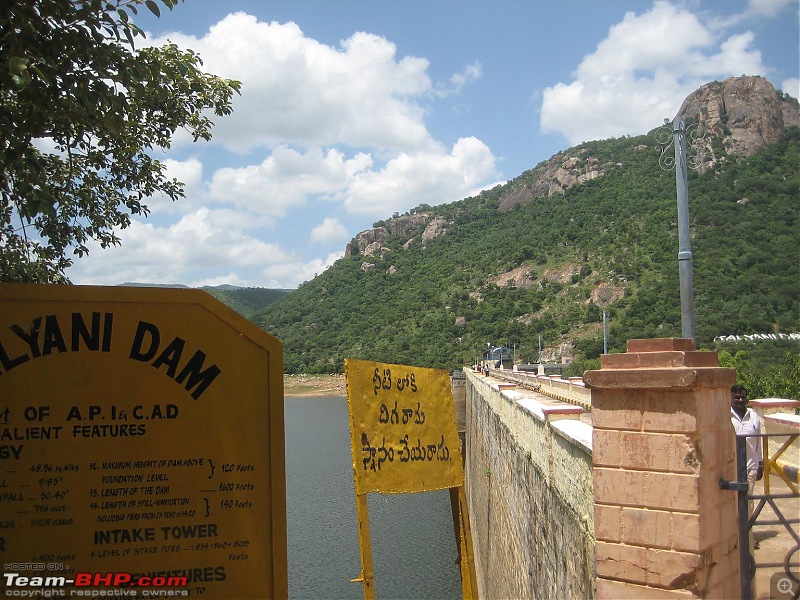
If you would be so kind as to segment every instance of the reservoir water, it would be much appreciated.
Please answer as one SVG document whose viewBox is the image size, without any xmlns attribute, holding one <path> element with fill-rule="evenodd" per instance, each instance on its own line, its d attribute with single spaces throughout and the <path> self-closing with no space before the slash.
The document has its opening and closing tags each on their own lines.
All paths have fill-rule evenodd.
<svg viewBox="0 0 800 600">
<path fill-rule="evenodd" d="M 288 554 L 289 597 L 296 600 L 364 598 L 362 584 L 349 582 L 361 574 L 347 400 L 339 397 L 290 397 L 285 400 Z M 460 579 L 448 490 L 394 495 L 369 494 L 368 498 L 376 599 L 461 599 Z"/>
</svg>

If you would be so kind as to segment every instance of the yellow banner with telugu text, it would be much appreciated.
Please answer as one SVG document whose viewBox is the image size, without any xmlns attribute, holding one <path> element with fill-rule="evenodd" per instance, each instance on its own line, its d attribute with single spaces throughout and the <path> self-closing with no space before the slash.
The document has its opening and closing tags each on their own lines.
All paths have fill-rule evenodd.
<svg viewBox="0 0 800 600">
<path fill-rule="evenodd" d="M 449 374 L 443 370 L 347 359 L 345 364 L 350 420 L 352 453 L 356 492 L 405 493 L 435 490 L 462 486 L 464 477 Z"/>
</svg>

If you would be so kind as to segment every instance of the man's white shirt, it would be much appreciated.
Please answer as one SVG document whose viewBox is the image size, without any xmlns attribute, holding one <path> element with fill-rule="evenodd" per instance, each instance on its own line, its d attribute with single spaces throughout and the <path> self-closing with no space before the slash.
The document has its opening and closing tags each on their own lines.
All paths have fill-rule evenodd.
<svg viewBox="0 0 800 600">
<path fill-rule="evenodd" d="M 731 410 L 731 422 L 737 435 L 748 435 L 748 436 L 761 434 L 761 420 L 758 414 L 752 409 L 747 409 L 743 417 L 740 417 L 732 407 Z M 762 460 L 761 437 L 746 437 L 747 453 L 747 467 L 748 471 L 758 469 L 759 464 Z"/>
</svg>

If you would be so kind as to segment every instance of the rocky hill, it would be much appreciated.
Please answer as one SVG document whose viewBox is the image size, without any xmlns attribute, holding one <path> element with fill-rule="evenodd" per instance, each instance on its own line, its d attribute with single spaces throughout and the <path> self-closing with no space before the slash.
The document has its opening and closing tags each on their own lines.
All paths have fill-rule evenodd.
<svg viewBox="0 0 800 600">
<path fill-rule="evenodd" d="M 608 311 L 610 349 L 623 351 L 628 338 L 680 336 L 680 304 L 677 277 L 677 235 L 674 172 L 659 168 L 661 149 L 655 129 L 646 135 L 590 142 L 564 150 L 504 185 L 461 201 L 434 207 L 426 205 L 379 222 L 350 241 L 345 257 L 319 276 L 253 316 L 254 321 L 283 340 L 287 372 L 340 372 L 344 356 L 452 368 L 472 361 L 491 342 L 515 347 L 519 360 L 537 360 L 539 335 L 551 360 L 569 354 L 593 358 L 602 350 L 601 310 Z M 743 77 L 707 84 L 686 98 L 678 114 L 707 132 L 705 145 L 709 155 L 703 170 L 690 172 L 690 187 L 698 345 L 707 347 L 720 335 L 800 330 L 798 245 L 800 118 L 797 101 L 779 93 L 762 77 Z"/>
<path fill-rule="evenodd" d="M 747 77 L 743 76 L 707 84 L 688 96 L 676 115 L 698 124 L 703 130 L 710 132 L 711 140 L 720 140 L 727 153 L 742 156 L 751 156 L 765 146 L 774 144 L 784 136 L 788 127 L 800 127 L 800 108 L 797 101 L 785 96 L 780 96 L 769 81 L 760 77 Z"/>
<path fill-rule="evenodd" d="M 790 127 L 800 127 L 800 107 L 796 100 L 778 93 L 768 80 L 755 76 L 743 76 L 706 84 L 686 98 L 676 116 L 697 124 L 707 138 L 706 151 L 708 156 L 705 168 L 712 168 L 719 159 L 713 148 L 720 142 L 727 153 L 738 156 L 751 156 L 766 145 L 773 144 L 783 137 Z M 532 170 L 532 176 L 520 184 L 510 187 L 497 208 L 503 212 L 536 199 L 564 194 L 566 190 L 605 175 L 610 169 L 623 167 L 624 163 L 605 157 L 593 155 L 589 147 L 580 146 L 558 153 Z M 383 226 L 360 233 L 347 248 L 346 255 L 351 256 L 357 247 L 362 255 L 370 255 L 379 249 L 379 239 L 416 232 L 420 224 L 427 224 L 432 217 L 429 212 L 402 216 L 385 221 Z M 429 239 L 445 231 L 445 224 L 440 221 L 425 230 L 423 239 Z M 651 139 L 635 148 L 638 153 L 659 148 L 656 139 Z"/>
</svg>

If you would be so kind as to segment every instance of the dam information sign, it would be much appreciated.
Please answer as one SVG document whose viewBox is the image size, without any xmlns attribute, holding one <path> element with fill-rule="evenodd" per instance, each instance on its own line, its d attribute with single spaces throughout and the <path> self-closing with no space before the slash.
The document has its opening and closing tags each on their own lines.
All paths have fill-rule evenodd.
<svg viewBox="0 0 800 600">
<path fill-rule="evenodd" d="M 365 600 L 374 600 L 375 594 L 367 493 L 413 493 L 449 488 L 462 576 L 462 593 L 464 598 L 476 597 L 477 586 L 466 502 L 463 488 L 464 478 L 459 437 L 456 425 L 455 410 L 449 374 L 444 370 L 350 359 L 345 359 L 345 368 L 349 412 L 361 562 L 361 574 L 350 581 L 362 583 Z"/>
<path fill-rule="evenodd" d="M 372 492 L 391 493 L 419 492 L 463 486 L 463 469 L 449 374 L 443 370 L 347 359 L 345 365 L 350 413 L 352 452 L 357 494 Z"/>
<path fill-rule="evenodd" d="M 3 563 L 0 590 L 17 595 L 35 589 L 122 595 L 246 599 L 287 596 L 282 347 L 278 341 L 201 290 L 0 284 L 0 553 Z"/>
</svg>

